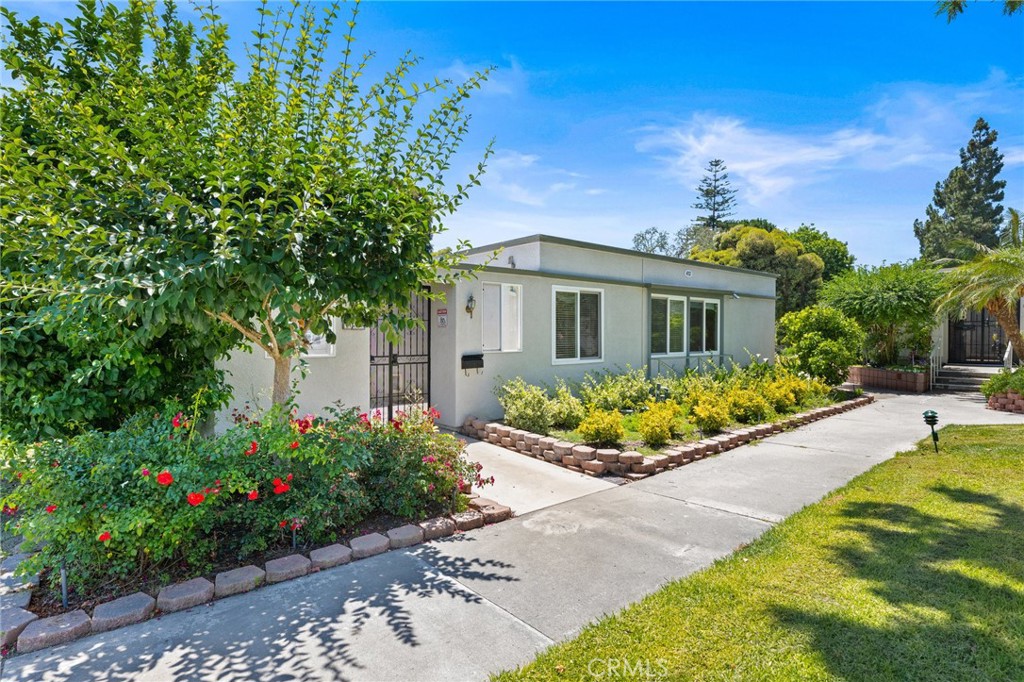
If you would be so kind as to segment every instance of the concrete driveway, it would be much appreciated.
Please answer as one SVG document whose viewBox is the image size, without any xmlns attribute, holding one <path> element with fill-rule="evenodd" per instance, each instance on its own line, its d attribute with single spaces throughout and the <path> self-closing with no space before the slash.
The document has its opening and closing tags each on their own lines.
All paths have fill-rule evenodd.
<svg viewBox="0 0 1024 682">
<path fill-rule="evenodd" d="M 1024 417 L 986 410 L 979 399 L 952 395 L 880 395 L 876 403 L 626 486 L 616 487 L 591 479 L 564 479 L 574 490 L 561 492 L 542 475 L 538 495 L 522 486 L 511 500 L 494 493 L 499 500 L 532 509 L 513 520 L 428 545 L 389 553 L 140 624 L 5 661 L 0 676 L 4 681 L 89 680 L 471 680 L 527 662 L 551 643 L 570 637 L 592 620 L 617 611 L 672 580 L 701 569 L 759 536 L 771 525 L 928 434 L 920 412 L 934 408 L 943 423 L 1009 423 L 1021 425 L 1024 441 Z M 471 446 L 494 475 L 522 482 L 547 472 L 553 481 L 569 473 L 516 454 Z"/>
</svg>

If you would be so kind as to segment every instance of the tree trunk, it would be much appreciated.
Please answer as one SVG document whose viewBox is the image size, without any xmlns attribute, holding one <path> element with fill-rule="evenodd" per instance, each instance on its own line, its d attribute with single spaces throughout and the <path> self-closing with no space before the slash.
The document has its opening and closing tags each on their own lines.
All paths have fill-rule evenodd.
<svg viewBox="0 0 1024 682">
<path fill-rule="evenodd" d="M 274 362 L 274 372 L 272 401 L 274 405 L 283 405 L 291 398 L 291 383 L 290 379 L 291 361 L 290 357 L 282 357 L 278 356 L 273 358 Z"/>
<path fill-rule="evenodd" d="M 1021 332 L 1017 319 L 1016 312 L 1010 302 L 1002 298 L 990 300 L 986 305 L 987 310 L 994 316 L 1013 347 L 1014 354 L 1019 361 L 1024 361 L 1024 336 Z"/>
</svg>

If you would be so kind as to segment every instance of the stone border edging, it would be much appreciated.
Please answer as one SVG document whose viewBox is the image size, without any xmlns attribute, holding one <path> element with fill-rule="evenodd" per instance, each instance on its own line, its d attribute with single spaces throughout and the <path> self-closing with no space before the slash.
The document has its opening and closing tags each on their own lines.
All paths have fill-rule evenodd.
<svg viewBox="0 0 1024 682">
<path fill-rule="evenodd" d="M 491 443 L 512 451 L 592 476 L 611 474 L 633 481 L 720 453 L 751 441 L 874 402 L 874 396 L 866 395 L 854 399 L 796 414 L 777 422 L 752 426 L 727 432 L 692 443 L 666 448 L 658 454 L 645 456 L 638 452 L 606 448 L 599 449 L 532 433 L 497 422 L 485 422 L 473 416 L 466 417 L 462 430 L 463 434 Z"/>
<path fill-rule="evenodd" d="M 472 494 L 468 511 L 389 529 L 386 534 L 372 533 L 351 539 L 348 546 L 338 543 L 312 550 L 308 554 L 296 553 L 267 561 L 262 569 L 252 564 L 217 573 L 214 583 L 201 576 L 162 588 L 155 598 L 141 591 L 96 606 L 91 617 L 82 608 L 42 619 L 25 608 L 13 606 L 4 609 L 1 635 L 4 647 L 16 643 L 16 653 L 27 653 L 69 642 L 91 633 L 99 633 L 145 621 L 154 616 L 186 609 L 232 595 L 244 593 L 265 585 L 289 580 L 368 557 L 507 520 L 513 516 L 511 508 Z"/>
<path fill-rule="evenodd" d="M 994 410 L 1024 414 L 1024 395 L 1017 393 L 1012 390 L 994 394 L 988 398 L 987 407 Z"/>
</svg>

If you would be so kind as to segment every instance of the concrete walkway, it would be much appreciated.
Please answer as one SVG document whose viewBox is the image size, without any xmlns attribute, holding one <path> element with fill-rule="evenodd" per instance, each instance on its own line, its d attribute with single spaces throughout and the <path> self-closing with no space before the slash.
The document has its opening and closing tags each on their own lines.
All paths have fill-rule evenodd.
<svg viewBox="0 0 1024 682">
<path fill-rule="evenodd" d="M 530 511 L 513 520 L 443 541 L 390 553 L 183 612 L 5 661 L 0 676 L 4 680 L 217 680 L 469 680 L 524 663 L 549 644 L 572 636 L 591 620 L 615 612 L 668 582 L 700 569 L 754 539 L 779 520 L 928 434 L 920 415 L 926 408 L 938 411 L 941 423 L 1010 423 L 1024 425 L 1022 416 L 985 410 L 980 399 L 952 395 L 880 396 L 877 403 L 626 486 L 609 487 L 599 481 L 564 479 L 579 488 L 560 497 L 557 486 L 539 496 L 517 491 Z M 536 461 L 476 445 L 471 450 L 499 475 L 533 477 Z M 552 477 L 569 473 L 546 466 Z"/>
</svg>

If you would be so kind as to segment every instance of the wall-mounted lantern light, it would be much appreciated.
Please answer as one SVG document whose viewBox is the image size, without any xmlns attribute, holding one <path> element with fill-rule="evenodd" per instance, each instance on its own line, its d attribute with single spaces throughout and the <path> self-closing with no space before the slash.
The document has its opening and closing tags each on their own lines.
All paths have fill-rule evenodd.
<svg viewBox="0 0 1024 682">
<path fill-rule="evenodd" d="M 476 305 L 476 301 L 474 295 L 470 294 L 467 300 L 465 309 L 468 314 L 472 319 Z"/>
<path fill-rule="evenodd" d="M 924 422 L 931 427 L 931 434 L 936 454 L 938 451 L 938 445 L 939 435 L 935 430 L 938 420 L 938 414 L 933 410 L 928 410 L 923 413 Z"/>
</svg>

